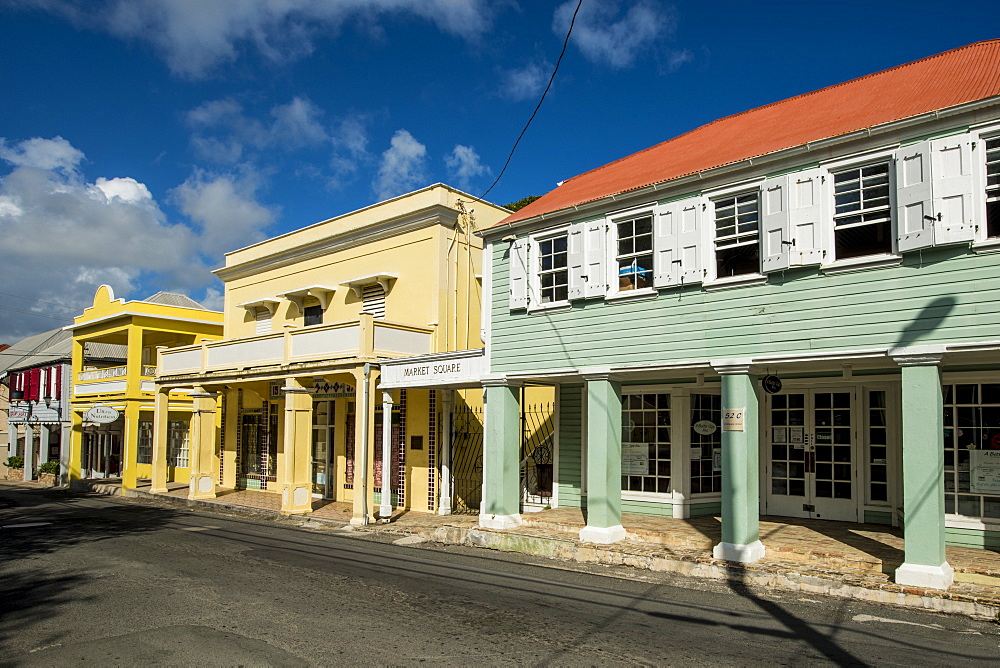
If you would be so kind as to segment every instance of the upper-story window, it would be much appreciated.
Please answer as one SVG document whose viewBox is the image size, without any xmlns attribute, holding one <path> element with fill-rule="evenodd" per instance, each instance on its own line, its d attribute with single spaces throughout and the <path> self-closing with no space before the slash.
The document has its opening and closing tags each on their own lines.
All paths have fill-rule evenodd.
<svg viewBox="0 0 1000 668">
<path fill-rule="evenodd" d="M 651 215 L 643 216 L 615 221 L 617 244 L 616 262 L 618 278 L 618 291 L 626 291 L 652 287 L 653 259 L 653 220 Z"/>
<path fill-rule="evenodd" d="M 715 212 L 715 249 L 717 277 L 722 278 L 739 275 L 760 273 L 759 226 L 759 192 L 752 192 L 714 200 Z"/>
<path fill-rule="evenodd" d="M 987 208 L 986 225 L 988 237 L 1000 237 L 1000 136 L 986 140 L 986 194 Z"/>
<path fill-rule="evenodd" d="M 538 278 L 539 300 L 541 304 L 566 301 L 568 297 L 568 236 L 565 232 L 538 241 Z"/>
<path fill-rule="evenodd" d="M 385 298 L 386 298 L 385 291 L 382 285 L 378 283 L 366 285 L 362 288 L 362 312 L 372 314 L 374 318 L 385 318 L 386 311 Z"/>
<path fill-rule="evenodd" d="M 890 166 L 888 162 L 841 170 L 833 174 L 835 197 L 834 230 L 835 240 L 835 259 L 843 259 L 878 254 L 887 254 L 893 252 L 890 197 Z"/>
<path fill-rule="evenodd" d="M 317 304 L 317 305 L 306 306 L 304 309 L 304 326 L 318 325 L 323 323 L 323 310 L 322 306 Z"/>
</svg>

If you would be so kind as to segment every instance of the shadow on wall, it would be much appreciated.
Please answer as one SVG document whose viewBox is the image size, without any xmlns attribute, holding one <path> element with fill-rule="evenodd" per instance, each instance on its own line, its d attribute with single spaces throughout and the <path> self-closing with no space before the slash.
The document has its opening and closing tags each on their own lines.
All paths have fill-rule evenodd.
<svg viewBox="0 0 1000 668">
<path fill-rule="evenodd" d="M 939 328 L 954 309 L 958 302 L 957 298 L 953 294 L 936 298 L 921 310 L 919 314 L 903 329 L 894 347 L 903 347 L 913 345 Z"/>
</svg>

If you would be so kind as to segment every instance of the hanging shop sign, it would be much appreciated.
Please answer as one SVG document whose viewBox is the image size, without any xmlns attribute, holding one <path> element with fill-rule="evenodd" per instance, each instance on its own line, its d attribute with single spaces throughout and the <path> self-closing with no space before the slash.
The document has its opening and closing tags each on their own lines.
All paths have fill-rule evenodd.
<svg viewBox="0 0 1000 668">
<path fill-rule="evenodd" d="M 119 419 L 120 415 L 119 411 L 109 406 L 95 406 L 84 412 L 84 421 L 99 424 L 106 424 L 114 422 Z"/>
<path fill-rule="evenodd" d="M 970 450 L 971 462 L 970 460 L 971 471 L 970 488 L 973 493 L 988 494 L 1000 494 L 1000 450 L 977 450 Z"/>
<path fill-rule="evenodd" d="M 693 428 L 696 433 L 700 435 L 710 435 L 716 432 L 718 428 L 717 424 L 709 420 L 700 420 L 694 423 Z"/>
<path fill-rule="evenodd" d="M 649 443 L 626 442 L 622 442 L 622 463 L 621 467 L 622 475 L 649 475 Z"/>
<path fill-rule="evenodd" d="M 769 394 L 774 394 L 781 391 L 783 385 L 781 379 L 774 375 L 766 375 L 762 381 L 762 388 Z"/>
<path fill-rule="evenodd" d="M 8 415 L 9 422 L 22 422 L 28 420 L 29 412 L 29 407 L 10 407 Z"/>
<path fill-rule="evenodd" d="M 746 408 L 737 408 L 733 409 L 728 409 L 723 411 L 723 431 L 744 431 L 744 417 L 746 412 Z"/>
</svg>

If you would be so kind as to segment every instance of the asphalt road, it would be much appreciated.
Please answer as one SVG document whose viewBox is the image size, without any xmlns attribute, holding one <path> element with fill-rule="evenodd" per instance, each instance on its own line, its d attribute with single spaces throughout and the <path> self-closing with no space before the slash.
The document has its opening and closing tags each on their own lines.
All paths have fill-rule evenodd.
<svg viewBox="0 0 1000 668">
<path fill-rule="evenodd" d="M 307 531 L 289 522 L 256 521 L 222 514 L 173 510 L 131 502 L 53 492 L 22 492 L 0 487 L 0 665 L 408 665 L 420 663 L 463 665 L 940 665 L 995 664 L 1000 653 L 1000 627 L 993 623 L 842 600 L 779 594 L 755 595 L 736 583 L 707 583 L 623 568 L 589 567 L 482 550 L 428 545 L 398 545 L 344 531 Z"/>
</svg>

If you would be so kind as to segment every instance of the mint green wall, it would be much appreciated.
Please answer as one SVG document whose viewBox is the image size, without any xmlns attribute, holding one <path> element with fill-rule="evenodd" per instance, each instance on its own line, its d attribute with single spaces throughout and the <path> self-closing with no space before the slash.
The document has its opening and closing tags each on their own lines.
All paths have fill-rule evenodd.
<svg viewBox="0 0 1000 668">
<path fill-rule="evenodd" d="M 1000 339 L 1000 254 L 973 255 L 967 248 L 955 247 L 906 254 L 902 266 L 823 276 L 816 267 L 773 273 L 766 285 L 707 292 L 699 286 L 661 290 L 655 299 L 612 303 L 599 299 L 580 300 L 562 311 L 529 314 L 508 309 L 508 243 L 493 243 L 492 322 L 492 371 L 497 373 L 659 362 L 674 360 L 726 358 L 783 353 L 884 347 L 925 343 Z"/>
<path fill-rule="evenodd" d="M 673 506 L 669 503 L 661 503 L 640 501 L 622 500 L 622 513 L 639 514 L 666 517 L 673 517 Z"/>
<path fill-rule="evenodd" d="M 583 385 L 566 385 L 560 387 L 560 394 L 557 412 L 559 423 L 558 466 L 558 504 L 564 507 L 581 507 L 581 497 L 582 403 Z"/>
<path fill-rule="evenodd" d="M 884 512 L 865 510 L 864 513 L 864 523 L 874 524 L 891 525 L 892 523 L 892 512 Z"/>
<path fill-rule="evenodd" d="M 1000 551 L 1000 532 L 971 529 L 945 528 L 945 540 L 947 545 L 985 549 L 996 551 Z"/>
</svg>

